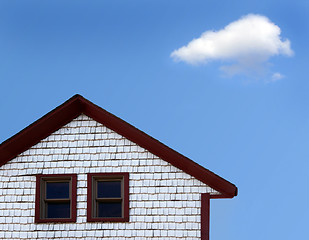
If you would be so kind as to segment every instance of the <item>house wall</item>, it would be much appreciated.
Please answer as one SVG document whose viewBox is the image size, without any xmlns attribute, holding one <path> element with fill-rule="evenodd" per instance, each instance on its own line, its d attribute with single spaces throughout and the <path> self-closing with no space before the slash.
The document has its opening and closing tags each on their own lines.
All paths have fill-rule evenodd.
<svg viewBox="0 0 309 240">
<path fill-rule="evenodd" d="M 180 170 L 99 123 L 84 115 L 81 115 L 65 126 L 6 164 L 0 167 L 0 239 L 142 239 L 180 239 L 195 240 L 200 239 L 200 229 L 201 193 L 207 193 L 216 194 L 214 190 Z M 103 223 L 99 222 L 87 223 L 87 174 L 91 172 L 130 172 L 130 186 L 130 222 L 124 223 Z M 65 174 L 73 173 L 77 174 L 77 223 L 34 223 L 35 207 L 35 174 Z"/>
</svg>

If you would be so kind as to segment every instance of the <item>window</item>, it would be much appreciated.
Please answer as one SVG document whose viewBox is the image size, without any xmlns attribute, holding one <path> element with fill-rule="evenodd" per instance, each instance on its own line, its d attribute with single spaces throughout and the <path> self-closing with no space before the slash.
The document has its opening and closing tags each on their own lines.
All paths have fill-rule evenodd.
<svg viewBox="0 0 309 240">
<path fill-rule="evenodd" d="M 35 218 L 35 222 L 39 223 L 42 222 L 76 222 L 76 190 L 77 178 L 75 174 L 54 174 L 52 175 L 37 175 L 36 180 L 36 201 Z"/>
<path fill-rule="evenodd" d="M 88 194 L 87 199 L 88 203 L 87 216 L 88 221 L 92 222 L 96 221 L 109 222 L 129 222 L 129 173 L 88 173 Z"/>
</svg>

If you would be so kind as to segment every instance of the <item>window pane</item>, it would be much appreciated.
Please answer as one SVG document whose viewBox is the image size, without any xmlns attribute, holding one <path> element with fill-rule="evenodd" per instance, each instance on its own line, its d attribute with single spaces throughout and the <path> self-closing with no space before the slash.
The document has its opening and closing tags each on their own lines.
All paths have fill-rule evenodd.
<svg viewBox="0 0 309 240">
<path fill-rule="evenodd" d="M 47 218 L 70 218 L 70 203 L 47 203 Z"/>
<path fill-rule="evenodd" d="M 99 202 L 98 205 L 98 217 L 122 217 L 122 206 L 121 202 Z"/>
<path fill-rule="evenodd" d="M 46 198 L 49 199 L 65 199 L 69 198 L 69 182 L 47 182 L 46 185 Z"/>
<path fill-rule="evenodd" d="M 97 197 L 100 198 L 121 198 L 121 181 L 98 181 L 97 184 Z"/>
</svg>

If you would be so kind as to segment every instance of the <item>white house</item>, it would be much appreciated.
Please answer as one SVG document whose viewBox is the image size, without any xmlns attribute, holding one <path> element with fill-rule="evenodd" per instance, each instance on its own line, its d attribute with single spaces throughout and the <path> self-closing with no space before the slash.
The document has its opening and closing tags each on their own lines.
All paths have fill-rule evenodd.
<svg viewBox="0 0 309 240">
<path fill-rule="evenodd" d="M 117 117 L 95 105 L 79 95 L 76 95 L 0 145 L 0 239 L 128 239 L 175 240 L 179 239 L 194 240 L 209 240 L 209 199 L 222 198 L 232 198 L 238 194 L 236 186 L 194 162 Z"/>
</svg>

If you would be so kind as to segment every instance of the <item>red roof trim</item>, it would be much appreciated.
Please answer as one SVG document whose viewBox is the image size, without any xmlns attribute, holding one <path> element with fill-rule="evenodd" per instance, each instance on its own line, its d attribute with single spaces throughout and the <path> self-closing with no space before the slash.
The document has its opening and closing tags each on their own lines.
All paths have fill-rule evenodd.
<svg viewBox="0 0 309 240">
<path fill-rule="evenodd" d="M 67 101 L 32 124 L 23 130 L 4 142 L 0 146 L 0 167 L 4 164 L 48 136 L 78 116 L 83 113 L 123 136 L 139 145 L 164 160 L 168 162 L 216 190 L 222 194 L 217 198 L 231 198 L 237 195 L 237 187 L 219 176 L 208 170 L 179 153 L 119 118 L 96 105 L 79 95 L 75 95 Z"/>
<path fill-rule="evenodd" d="M 27 150 L 41 140 L 47 137 L 52 133 L 71 121 L 73 119 L 80 115 L 82 111 L 82 106 L 79 101 L 79 97 L 80 96 L 76 95 L 58 107 L 42 117 L 12 137 L 3 142 L 0 146 L 0 166 L 1 166 L 10 160 L 14 158 L 19 154 Z"/>
</svg>

